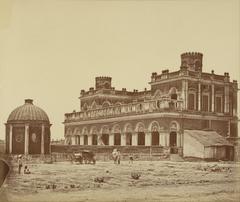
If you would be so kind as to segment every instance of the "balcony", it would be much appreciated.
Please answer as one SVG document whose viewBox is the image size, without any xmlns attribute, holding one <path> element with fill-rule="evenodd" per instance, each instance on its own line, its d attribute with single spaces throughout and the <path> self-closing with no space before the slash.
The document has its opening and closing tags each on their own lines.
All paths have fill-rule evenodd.
<svg viewBox="0 0 240 202">
<path fill-rule="evenodd" d="M 128 104 L 124 104 L 116 106 L 111 106 L 103 108 L 87 110 L 88 111 L 83 111 L 70 113 L 66 113 L 65 116 L 65 123 L 70 122 L 89 120 L 99 119 L 106 118 L 117 117 L 133 115 L 140 114 L 144 114 L 156 112 L 173 111 L 181 111 L 183 106 L 183 101 L 181 100 L 173 100 L 168 98 L 164 98 L 160 100 L 152 100 L 141 102 L 136 102 Z"/>
</svg>

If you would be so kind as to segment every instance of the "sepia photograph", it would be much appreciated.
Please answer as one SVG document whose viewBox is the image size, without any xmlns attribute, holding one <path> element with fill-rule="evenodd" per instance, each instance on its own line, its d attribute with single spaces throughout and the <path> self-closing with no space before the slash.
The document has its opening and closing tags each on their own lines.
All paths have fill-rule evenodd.
<svg viewBox="0 0 240 202">
<path fill-rule="evenodd" d="M 0 0 L 0 202 L 172 202 L 240 202 L 240 100 L 239 91 L 240 71 L 240 0 Z"/>
</svg>

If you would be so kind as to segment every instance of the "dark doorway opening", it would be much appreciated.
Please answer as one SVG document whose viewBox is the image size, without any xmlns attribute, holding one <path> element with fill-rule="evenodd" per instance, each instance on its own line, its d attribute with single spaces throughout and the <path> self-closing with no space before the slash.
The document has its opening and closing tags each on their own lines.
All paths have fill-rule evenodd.
<svg viewBox="0 0 240 202">
<path fill-rule="evenodd" d="M 145 133 L 143 132 L 138 132 L 138 145 L 145 145 Z"/>
<path fill-rule="evenodd" d="M 121 134 L 119 133 L 115 133 L 114 136 L 114 145 L 121 145 Z"/>
<path fill-rule="evenodd" d="M 175 132 L 171 132 L 170 135 L 169 139 L 170 153 L 174 154 L 178 153 L 177 146 L 177 133 Z"/>
<path fill-rule="evenodd" d="M 88 145 L 88 136 L 86 135 L 84 135 L 84 145 Z"/>
<path fill-rule="evenodd" d="M 131 133 L 127 133 L 126 136 L 126 145 L 132 145 L 132 134 Z"/>
<path fill-rule="evenodd" d="M 226 146 L 226 160 L 231 160 L 229 161 L 234 160 L 233 155 L 234 152 L 233 153 L 234 149 L 233 151 L 233 147 L 230 146 Z"/>
<path fill-rule="evenodd" d="M 152 132 L 152 145 L 156 145 L 154 146 L 159 145 L 159 134 L 156 130 L 156 132 Z"/>
<path fill-rule="evenodd" d="M 109 145 L 109 134 L 102 134 L 102 138 L 101 138 L 104 145 Z"/>
<path fill-rule="evenodd" d="M 80 136 L 78 134 L 76 137 L 76 144 L 79 145 L 80 145 Z"/>
<path fill-rule="evenodd" d="M 97 145 L 97 138 L 98 138 L 96 134 L 93 134 L 92 137 L 92 145 Z"/>
</svg>

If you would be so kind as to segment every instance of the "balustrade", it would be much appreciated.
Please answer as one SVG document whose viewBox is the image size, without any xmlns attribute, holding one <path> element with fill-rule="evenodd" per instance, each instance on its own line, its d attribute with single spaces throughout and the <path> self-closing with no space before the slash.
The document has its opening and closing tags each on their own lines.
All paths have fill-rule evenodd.
<svg viewBox="0 0 240 202">
<path fill-rule="evenodd" d="M 71 121 L 84 120 L 100 118 L 106 117 L 117 116 L 122 116 L 127 114 L 131 114 L 148 113 L 162 111 L 165 109 L 178 110 L 176 111 L 182 110 L 183 102 L 180 100 L 172 100 L 168 98 L 162 98 L 164 99 L 156 100 L 152 100 L 143 102 L 139 102 L 128 104 L 124 104 L 120 106 L 110 106 L 105 108 L 95 109 L 91 109 L 87 111 L 79 112 L 75 112 L 67 114 L 65 114 L 65 121 Z"/>
</svg>

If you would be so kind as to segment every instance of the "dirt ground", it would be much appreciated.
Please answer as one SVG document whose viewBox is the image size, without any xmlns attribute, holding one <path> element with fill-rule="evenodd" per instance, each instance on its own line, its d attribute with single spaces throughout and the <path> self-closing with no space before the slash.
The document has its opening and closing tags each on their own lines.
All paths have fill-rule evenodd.
<svg viewBox="0 0 240 202">
<path fill-rule="evenodd" d="M 11 201 L 38 202 L 49 201 L 67 201 L 71 202 L 80 201 L 99 201 L 103 202 L 114 201 L 122 202 L 165 201 L 174 202 L 191 201 L 208 202 L 216 201 L 220 202 L 235 201 L 240 201 L 240 163 L 214 162 L 182 162 L 160 161 L 135 161 L 132 165 L 127 161 L 122 161 L 120 165 L 116 165 L 111 162 L 99 162 L 95 165 L 79 165 L 68 162 L 62 162 L 50 164 L 28 164 L 31 172 L 29 175 L 17 173 L 17 165 L 15 165 L 5 184 L 2 192 L 5 193 L 6 200 Z M 135 175 L 140 175 L 139 179 L 132 179 Z"/>
</svg>

